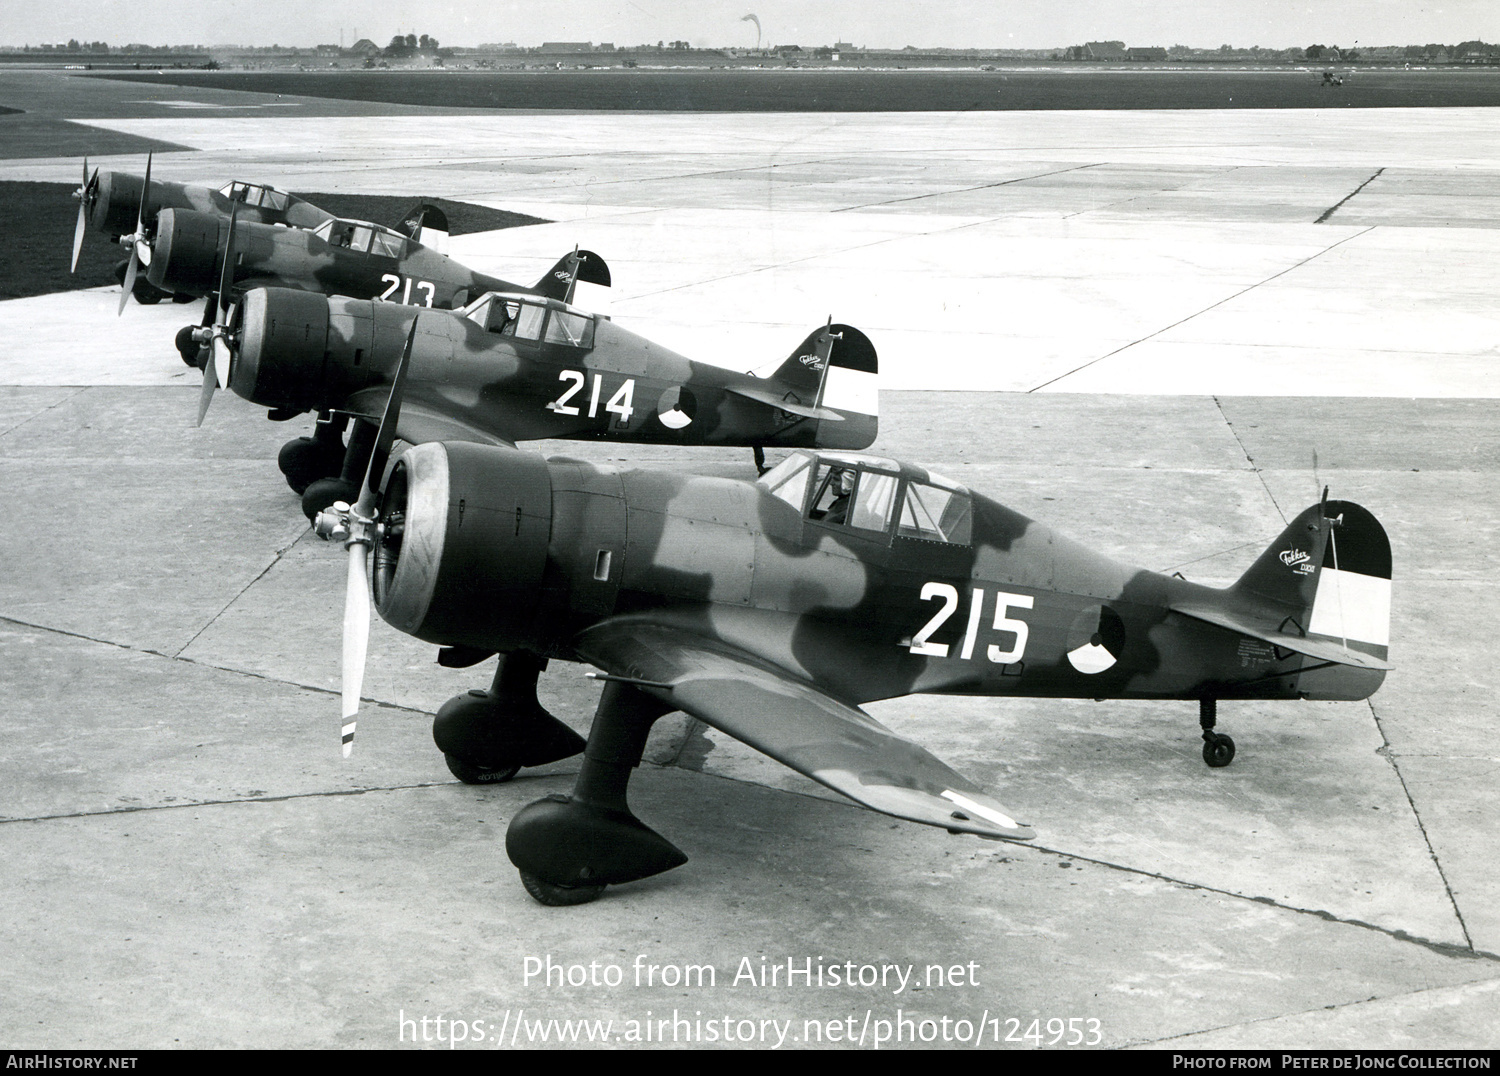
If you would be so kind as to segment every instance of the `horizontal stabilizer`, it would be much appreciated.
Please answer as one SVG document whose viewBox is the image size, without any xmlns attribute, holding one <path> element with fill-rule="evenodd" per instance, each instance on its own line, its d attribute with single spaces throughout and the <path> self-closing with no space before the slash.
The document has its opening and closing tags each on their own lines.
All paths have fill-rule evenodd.
<svg viewBox="0 0 1500 1076">
<path fill-rule="evenodd" d="M 1202 603 L 1188 602 L 1173 602 L 1170 607 L 1174 612 L 1261 640 L 1274 646 L 1321 660 L 1368 670 L 1388 671 L 1393 668 L 1391 664 L 1372 655 L 1351 649 L 1333 640 L 1292 634 L 1275 629 L 1248 616 Z"/>
<path fill-rule="evenodd" d="M 994 838 L 1029 839 L 1036 835 L 1030 827 L 1014 820 L 1000 804 L 921 747 L 894 734 L 858 708 L 839 702 L 812 686 L 706 637 L 634 618 L 614 618 L 586 630 L 576 642 L 580 656 L 608 672 L 637 681 L 645 691 L 859 803 L 889 815 L 942 828 Z"/>
<path fill-rule="evenodd" d="M 845 416 L 831 409 L 806 406 L 793 399 L 787 399 L 772 391 L 749 387 L 730 385 L 726 391 L 800 417 L 829 421 L 843 421 Z"/>
</svg>

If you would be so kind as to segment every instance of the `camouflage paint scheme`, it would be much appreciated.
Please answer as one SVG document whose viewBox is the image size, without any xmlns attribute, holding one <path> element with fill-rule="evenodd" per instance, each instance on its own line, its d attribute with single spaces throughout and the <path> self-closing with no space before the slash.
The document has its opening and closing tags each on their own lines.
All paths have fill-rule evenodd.
<svg viewBox="0 0 1500 1076">
<path fill-rule="evenodd" d="M 328 217 L 310 230 L 247 221 L 235 215 L 233 287 L 238 291 L 270 286 L 443 308 L 466 304 L 471 297 L 490 290 L 528 291 L 532 289 L 470 270 L 455 260 L 389 227 Z M 177 294 L 204 296 L 218 289 L 230 226 L 229 217 L 212 212 L 164 208 L 158 215 L 147 278 L 154 287 Z M 583 256 L 583 279 L 608 285 L 608 271 L 596 256 Z M 549 294 L 564 295 L 571 280 L 552 270 L 535 287 Z"/>
<path fill-rule="evenodd" d="M 1362 699 L 1377 690 L 1387 669 L 1391 548 L 1382 527 L 1367 511 L 1350 502 L 1325 502 L 1300 513 L 1233 586 L 1220 590 L 1113 562 L 980 494 L 905 463 L 864 455 L 795 452 L 756 483 L 591 464 L 466 443 L 429 443 L 405 452 L 388 477 L 374 551 L 373 589 L 379 614 L 399 630 L 443 646 L 514 656 L 591 663 L 620 686 L 666 712 L 677 708 L 870 807 L 910 820 L 991 837 L 1028 838 L 1034 831 L 926 751 L 882 728 L 859 705 L 918 692 L 1106 699 Z M 514 819 L 507 845 L 535 897 L 537 876 L 571 904 L 573 891 L 665 870 L 683 858 L 610 866 L 592 832 L 624 811 L 623 784 L 612 816 L 581 795 L 535 803 Z M 839 523 L 828 494 L 841 469 L 856 475 Z M 608 715 L 602 701 L 586 759 L 600 758 L 595 745 Z"/>
<path fill-rule="evenodd" d="M 162 209 L 202 212 L 228 219 L 232 208 L 242 222 L 310 229 L 332 218 L 331 214 L 296 196 L 265 185 L 234 181 L 216 190 L 201 186 L 152 180 L 150 200 L 146 207 L 146 221 L 151 224 Z M 133 232 L 141 206 L 144 181 L 143 177 L 124 172 L 96 171 L 85 189 L 84 197 L 90 228 L 113 239 Z"/>
<path fill-rule="evenodd" d="M 860 449 L 872 444 L 878 429 L 875 349 L 859 330 L 838 324 L 812 333 L 769 379 L 689 360 L 601 317 L 550 299 L 512 293 L 482 296 L 462 312 L 431 311 L 381 302 L 324 297 L 281 289 L 262 289 L 246 295 L 237 324 L 237 350 L 229 385 L 241 397 L 280 412 L 335 411 L 375 417 L 382 409 L 413 318 L 417 329 L 401 410 L 399 436 L 409 442 L 460 438 L 505 446 L 521 439 L 564 438 L 676 444 L 815 446 Z"/>
</svg>

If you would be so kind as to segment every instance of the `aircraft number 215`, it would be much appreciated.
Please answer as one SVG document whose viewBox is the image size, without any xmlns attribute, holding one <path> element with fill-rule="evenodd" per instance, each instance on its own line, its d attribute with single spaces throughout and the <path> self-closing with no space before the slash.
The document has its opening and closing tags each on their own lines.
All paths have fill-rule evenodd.
<svg viewBox="0 0 1500 1076">
<path fill-rule="evenodd" d="M 1029 626 L 1025 621 L 1007 616 L 1009 609 L 1032 609 L 1034 597 L 995 591 L 992 630 L 1014 635 L 1014 642 L 1008 650 L 992 642 L 985 649 L 985 657 L 992 663 L 1009 664 L 1022 660 L 1029 636 Z M 950 644 L 931 641 L 932 637 L 956 611 L 959 605 L 959 594 L 955 585 L 939 582 L 928 582 L 923 585 L 920 595 L 922 601 L 942 601 L 941 607 L 912 638 L 909 647 L 910 653 L 938 657 L 950 657 Z M 972 660 L 987 595 L 983 588 L 974 588 L 970 594 L 966 629 L 956 657 L 965 660 Z"/>
</svg>

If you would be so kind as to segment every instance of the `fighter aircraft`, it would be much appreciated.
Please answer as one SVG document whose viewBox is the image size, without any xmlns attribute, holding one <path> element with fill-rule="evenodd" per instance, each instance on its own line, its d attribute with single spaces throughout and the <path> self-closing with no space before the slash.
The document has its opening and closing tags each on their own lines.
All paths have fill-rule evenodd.
<svg viewBox="0 0 1500 1076">
<path fill-rule="evenodd" d="M 675 444 L 754 446 L 758 460 L 765 445 L 863 449 L 873 442 L 878 428 L 877 354 L 859 329 L 831 324 L 810 334 L 770 377 L 760 378 L 689 360 L 613 323 L 556 299 L 512 292 L 485 293 L 461 311 L 441 311 L 272 288 L 248 292 L 229 330 L 229 388 L 280 418 L 311 411 L 327 416 L 313 436 L 284 445 L 278 462 L 310 519 L 336 500 L 354 500 L 407 331 L 416 332 L 400 436 L 408 442 L 462 439 L 509 446 L 520 440 L 563 438 Z M 358 416 L 346 448 L 340 439 L 350 416 Z M 199 421 L 214 383 L 206 376 Z"/>
<path fill-rule="evenodd" d="M 154 225 L 156 211 L 169 208 L 210 213 L 227 219 L 233 208 L 244 222 L 312 229 L 333 215 L 294 195 L 263 184 L 233 181 L 216 190 L 207 187 L 157 180 L 152 183 L 147 222 Z M 116 240 L 133 232 L 145 189 L 145 178 L 130 173 L 95 170 L 90 176 L 86 158 L 83 165 L 83 183 L 73 195 L 80 203 L 73 250 L 74 268 L 86 229 L 91 228 Z"/>
<path fill-rule="evenodd" d="M 501 655 L 492 687 L 453 698 L 437 713 L 433 735 L 456 777 L 472 783 L 507 780 L 519 769 L 585 752 L 571 796 L 549 796 L 516 813 L 505 844 L 528 892 L 543 904 L 583 904 L 611 886 L 653 875 L 686 862 L 685 854 L 633 816 L 625 792 L 653 721 L 679 709 L 875 811 L 957 832 L 1019 841 L 1035 833 L 973 783 L 872 719 L 860 705 L 911 693 L 1198 700 L 1206 763 L 1227 766 L 1235 745 L 1215 728 L 1218 699 L 1364 699 L 1378 689 L 1388 668 L 1391 545 L 1373 514 L 1351 502 L 1324 500 L 1299 514 L 1231 587 L 1216 589 L 1105 559 L 979 493 L 922 468 L 877 456 L 796 450 L 755 483 L 584 463 L 469 442 L 431 442 L 408 449 L 381 482 L 401 407 L 406 361 L 399 365 L 357 505 L 338 504 L 317 518 L 317 534 L 345 543 L 349 553 L 343 661 L 344 751 L 352 748 L 373 590 L 375 609 L 395 628 L 441 647 L 439 662 L 459 666 Z M 586 743 L 544 710 L 534 694 L 537 675 L 553 660 L 591 664 L 606 683 Z"/>
<path fill-rule="evenodd" d="M 296 196 L 262 184 L 233 181 L 216 190 L 207 187 L 156 180 L 150 184 L 150 198 L 146 197 L 152 160 L 148 154 L 146 176 L 97 169 L 90 175 L 86 157 L 83 163 L 83 182 L 73 196 L 80 202 L 72 249 L 71 270 L 75 272 L 85 233 L 88 228 L 108 236 L 111 242 L 128 248 L 156 224 L 156 214 L 163 209 L 189 210 L 227 218 L 233 210 L 246 222 L 312 229 L 333 215 Z M 141 303 L 153 304 L 171 295 L 140 280 L 129 289 Z M 122 262 L 119 277 L 124 282 L 127 262 Z"/>
</svg>

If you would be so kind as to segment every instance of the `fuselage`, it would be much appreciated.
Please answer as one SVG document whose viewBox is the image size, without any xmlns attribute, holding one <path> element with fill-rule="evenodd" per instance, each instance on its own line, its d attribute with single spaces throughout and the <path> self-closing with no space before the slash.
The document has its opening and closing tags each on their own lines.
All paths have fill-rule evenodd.
<svg viewBox="0 0 1500 1076">
<path fill-rule="evenodd" d="M 391 229 L 363 222 L 326 218 L 311 230 L 251 222 L 235 215 L 233 284 L 237 290 L 274 286 L 319 293 L 442 308 L 468 303 L 470 297 L 492 289 L 513 289 L 518 286 L 477 272 Z M 148 280 L 161 290 L 204 296 L 218 287 L 230 229 L 228 215 L 168 208 L 159 214 Z"/>
<path fill-rule="evenodd" d="M 466 425 L 507 441 L 560 438 L 699 445 L 768 445 L 864 448 L 876 437 L 876 415 L 837 412 L 834 418 L 806 418 L 742 395 L 735 389 L 769 386 L 783 392 L 775 382 L 689 359 L 611 322 L 554 300 L 522 295 L 496 296 L 481 310 L 418 313 L 388 304 L 267 292 L 246 297 L 233 389 L 245 398 L 270 407 L 379 413 L 414 316 L 418 324 L 404 395 L 409 405 L 457 417 Z"/>
<path fill-rule="evenodd" d="M 675 627 L 746 654 L 854 704 L 919 692 L 1076 698 L 1363 698 L 1378 688 L 1384 673 L 1333 667 L 1171 611 L 1173 601 L 1220 601 L 1226 593 L 1120 563 L 1096 554 L 985 497 L 916 468 L 877 458 L 796 453 L 758 483 L 640 470 L 614 470 L 556 458 L 546 463 L 551 502 L 545 554 L 530 589 L 515 589 L 510 627 L 486 636 L 430 641 L 529 650 L 567 660 L 587 660 L 578 643 L 591 625 L 610 616 Z M 827 479 L 842 468 L 857 472 L 854 491 L 841 520 Z M 516 535 L 522 534 L 520 506 L 516 507 Z"/>
</svg>

